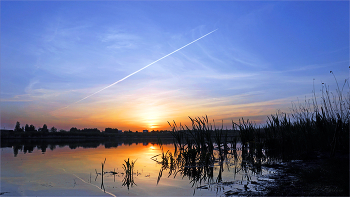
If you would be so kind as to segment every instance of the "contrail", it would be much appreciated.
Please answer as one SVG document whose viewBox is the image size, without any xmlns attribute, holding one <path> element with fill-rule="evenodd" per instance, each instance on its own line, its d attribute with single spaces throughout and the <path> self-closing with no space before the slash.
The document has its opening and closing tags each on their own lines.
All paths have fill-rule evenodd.
<svg viewBox="0 0 350 197">
<path fill-rule="evenodd" d="M 70 105 L 78 103 L 100 92 L 115 85 L 116 84 L 122 81 L 139 72 L 148 67 L 161 60 L 186 47 L 203 38 L 216 31 L 218 29 L 216 29 L 212 31 L 193 41 L 174 51 L 164 56 L 153 62 L 138 70 L 115 82 L 101 89 L 96 92 L 81 99 L 63 108 L 60 109 L 63 109 L 68 108 Z"/>
</svg>

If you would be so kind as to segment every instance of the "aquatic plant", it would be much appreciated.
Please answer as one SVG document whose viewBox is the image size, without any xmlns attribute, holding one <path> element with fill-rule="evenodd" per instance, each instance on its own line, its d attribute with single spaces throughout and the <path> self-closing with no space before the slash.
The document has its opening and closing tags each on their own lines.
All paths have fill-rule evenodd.
<svg viewBox="0 0 350 197">
<path fill-rule="evenodd" d="M 101 173 L 102 177 L 101 175 L 102 179 L 101 184 L 101 190 L 103 187 L 103 189 L 105 193 L 104 180 L 103 182 L 104 179 L 103 178 L 105 173 L 104 172 L 104 166 L 106 161 L 106 157 L 103 163 L 101 163 L 102 169 Z"/>
<path fill-rule="evenodd" d="M 344 94 L 344 88 L 349 86 L 349 81 L 346 79 L 341 89 L 336 78 L 331 70 L 337 85 L 336 94 L 331 93 L 327 84 L 322 83 L 321 95 L 320 98 L 317 97 L 314 90 L 313 98 L 305 101 L 303 104 L 292 104 L 291 114 L 287 115 L 286 113 L 279 112 L 275 115 L 268 116 L 267 124 L 264 128 L 265 132 L 265 148 L 270 152 L 278 153 L 281 156 L 285 158 L 290 157 L 300 157 L 300 155 L 308 156 L 314 151 L 330 151 L 332 157 L 336 151 L 348 152 L 349 142 L 350 93 L 348 91 Z"/>
<path fill-rule="evenodd" d="M 96 181 L 98 177 L 98 175 L 101 175 L 101 189 L 103 189 L 105 193 L 104 180 L 104 174 L 107 172 L 104 172 L 104 166 L 106 161 L 106 157 L 103 163 L 101 161 L 101 173 L 98 173 L 96 169 L 95 170 L 96 175 L 95 180 Z M 91 182 L 91 172 L 90 174 L 90 184 Z"/>
<path fill-rule="evenodd" d="M 230 140 L 226 130 L 216 128 L 214 119 L 213 121 L 214 129 L 209 122 L 207 116 L 193 118 L 189 117 L 192 123 L 192 130 L 185 125 L 178 127 L 174 120 L 171 125 L 175 149 L 174 155 L 168 151 L 164 152 L 162 147 L 162 153 L 151 158 L 159 163 L 161 166 L 157 182 L 158 185 L 164 170 L 169 170 L 169 176 L 180 174 L 189 177 L 193 186 L 202 182 L 219 184 L 222 180 L 223 163 L 226 163 L 228 169 L 230 169 L 230 165 L 234 165 L 234 176 L 238 173 L 243 173 L 246 177 L 247 181 L 251 181 L 249 173 L 258 174 L 262 174 L 262 165 L 271 162 L 295 159 L 306 159 L 316 151 L 329 151 L 331 156 L 337 151 L 348 153 L 349 137 L 350 92 L 344 93 L 344 87 L 349 87 L 349 81 L 345 80 L 344 85 L 340 88 L 335 77 L 337 86 L 336 94 L 331 93 L 328 86 L 322 83 L 321 97 L 317 98 L 315 93 L 311 100 L 305 100 L 305 103 L 297 105 L 292 104 L 291 113 L 278 112 L 267 117 L 266 124 L 258 126 L 254 123 L 248 120 L 242 118 L 236 123 L 232 121 L 233 131 L 239 132 L 239 136 L 242 146 L 237 148 L 237 138 L 232 136 Z M 218 175 L 215 181 L 213 175 L 213 166 L 219 166 L 219 170 Z M 159 155 L 161 160 L 156 160 Z"/>
<path fill-rule="evenodd" d="M 136 185 L 134 181 L 133 174 L 134 164 L 136 163 L 137 159 L 134 161 L 130 161 L 129 157 L 128 160 L 124 160 L 125 164 L 124 163 L 122 167 L 125 173 L 123 180 L 123 182 L 122 186 L 127 186 L 127 187 L 129 191 L 129 187 L 133 187 L 131 186 Z"/>
<path fill-rule="evenodd" d="M 172 175 L 175 177 L 179 174 L 184 177 L 188 177 L 193 187 L 203 183 L 207 184 L 220 183 L 222 179 L 223 166 L 226 164 L 228 170 L 232 164 L 235 166 L 235 173 L 239 173 L 241 171 L 247 171 L 252 168 L 260 167 L 260 169 L 253 171 L 257 173 L 261 172 L 261 160 L 263 156 L 254 156 L 258 151 L 242 152 L 243 156 L 249 153 L 251 158 L 249 162 L 253 161 L 254 164 L 248 163 L 243 163 L 241 167 L 238 167 L 237 163 L 242 163 L 242 159 L 238 161 L 238 153 L 243 149 L 237 149 L 237 137 L 228 138 L 228 130 L 224 130 L 222 123 L 221 128 L 217 128 L 213 119 L 213 126 L 206 115 L 202 117 L 190 118 L 192 125 L 191 130 L 189 127 L 180 125 L 179 128 L 174 120 L 172 124 L 168 123 L 172 128 L 172 132 L 174 139 L 174 144 L 175 150 L 174 154 L 168 151 L 164 151 L 161 142 L 159 142 L 162 153 L 156 155 L 151 158 L 162 166 L 161 167 L 158 176 L 157 185 L 160 181 L 164 171 L 168 170 L 169 174 L 168 177 Z M 215 180 L 213 176 L 213 173 L 215 166 L 219 166 L 219 174 Z M 239 124 L 234 125 L 239 127 L 239 125 L 243 130 L 244 126 Z M 244 124 L 251 122 L 242 120 Z M 255 146 L 262 149 L 261 143 L 260 146 Z M 242 135 L 245 133 L 242 130 Z M 231 158 L 237 158 L 234 160 Z"/>
</svg>

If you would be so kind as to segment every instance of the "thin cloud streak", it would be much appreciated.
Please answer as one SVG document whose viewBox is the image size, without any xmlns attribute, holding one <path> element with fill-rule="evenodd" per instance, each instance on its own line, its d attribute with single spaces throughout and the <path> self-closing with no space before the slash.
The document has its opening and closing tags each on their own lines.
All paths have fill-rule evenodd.
<svg viewBox="0 0 350 197">
<path fill-rule="evenodd" d="M 80 102 L 102 91 L 113 86 L 122 81 L 123 81 L 133 75 L 139 72 L 152 65 L 161 60 L 186 47 L 203 38 L 216 31 L 218 29 L 216 29 L 212 31 L 193 41 L 168 54 L 153 62 L 138 70 L 121 79 L 116 82 L 105 87 L 100 90 L 79 100 L 74 103 L 63 108 L 60 110 L 65 109 L 72 105 Z"/>
</svg>

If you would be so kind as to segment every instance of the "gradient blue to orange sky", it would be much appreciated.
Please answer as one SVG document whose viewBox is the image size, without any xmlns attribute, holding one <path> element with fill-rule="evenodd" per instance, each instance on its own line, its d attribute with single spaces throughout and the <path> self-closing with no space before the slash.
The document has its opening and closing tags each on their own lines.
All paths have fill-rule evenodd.
<svg viewBox="0 0 350 197">
<path fill-rule="evenodd" d="M 45 124 L 61 129 L 80 128 L 96 128 L 103 129 L 109 127 L 125 130 L 160 129 L 169 129 L 167 121 L 174 121 L 189 124 L 188 116 L 200 116 L 207 115 L 231 128 L 231 120 L 236 121 L 241 117 L 248 118 L 258 123 L 264 123 L 268 115 L 275 113 L 279 109 L 288 113 L 293 100 L 311 98 L 314 82 L 316 94 L 320 93 L 322 82 L 330 85 L 330 89 L 335 89 L 335 80 L 330 73 L 331 69 L 341 83 L 349 77 L 349 1 L 343 1 L 200 1 L 173 1 L 167 2 L 153 1 L 107 1 L 103 2 L 89 1 L 1 1 L 1 128 L 13 129 L 17 120 L 23 125 L 32 124 L 38 128 Z M 215 29 L 219 30 L 169 56 L 123 81 L 78 103 L 75 102 L 109 85 Z"/>
</svg>

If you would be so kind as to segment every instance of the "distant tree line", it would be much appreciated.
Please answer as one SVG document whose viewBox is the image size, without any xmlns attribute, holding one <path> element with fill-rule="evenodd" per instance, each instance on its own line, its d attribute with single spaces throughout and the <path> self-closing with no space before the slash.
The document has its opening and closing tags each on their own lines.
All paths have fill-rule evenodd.
<svg viewBox="0 0 350 197">
<path fill-rule="evenodd" d="M 170 131 L 163 130 L 157 131 L 153 130 L 149 132 L 146 130 L 148 132 L 133 132 L 130 130 L 126 130 L 122 131 L 117 128 L 105 128 L 104 132 L 96 128 L 88 128 L 80 129 L 73 127 L 68 130 L 61 129 L 59 130 L 54 126 L 50 128 L 45 124 L 42 127 L 38 128 L 31 124 L 31 125 L 26 124 L 25 126 L 21 126 L 20 122 L 17 121 L 14 129 L 10 130 L 0 129 L 1 139 L 16 138 L 26 139 L 37 138 L 85 138 L 94 137 L 103 138 L 108 137 L 135 138 L 142 137 L 140 138 L 149 137 L 154 138 L 161 137 L 170 138 L 172 137 Z"/>
<path fill-rule="evenodd" d="M 24 127 L 21 127 L 20 122 L 17 121 L 14 129 L 14 132 L 39 132 L 44 133 L 53 132 L 57 132 L 57 128 L 53 127 L 49 130 L 46 124 L 44 124 L 42 128 L 38 128 L 38 130 L 36 130 L 35 126 L 31 124 L 30 127 L 27 123 Z"/>
<path fill-rule="evenodd" d="M 17 120 L 14 130 L 1 130 L 0 134 L 2 139 L 13 138 L 20 138 L 24 139 L 33 138 L 78 138 L 101 137 L 103 138 L 108 137 L 135 138 L 159 138 L 157 137 L 164 138 L 172 138 L 171 131 L 165 130 L 154 130 L 150 131 L 146 130 L 133 132 L 130 130 L 125 130 L 123 131 L 116 128 L 105 128 L 104 132 L 96 128 L 89 128 L 79 129 L 73 126 L 69 131 L 61 129 L 59 130 L 54 127 L 49 128 L 45 123 L 41 128 L 36 129 L 34 125 L 30 125 L 26 124 L 23 128 L 18 120 Z M 237 135 L 236 132 L 231 132 L 230 135 Z"/>
<path fill-rule="evenodd" d="M 24 127 L 21 127 L 20 122 L 17 121 L 15 127 L 13 131 L 16 132 L 20 133 L 21 132 L 34 132 L 47 133 L 52 132 L 50 133 L 61 132 L 70 132 L 74 133 L 78 132 L 89 133 L 98 133 L 102 132 L 98 129 L 96 128 L 85 128 L 80 130 L 75 127 L 73 127 L 68 131 L 62 129 L 58 131 L 58 129 L 53 126 L 49 130 L 46 124 L 44 124 L 42 128 L 39 128 L 36 130 L 35 126 L 31 124 L 30 127 L 27 123 Z"/>
<path fill-rule="evenodd" d="M 75 133 L 79 132 L 86 133 L 99 133 L 103 132 L 108 133 L 115 133 L 113 134 L 120 133 L 133 133 L 131 130 L 127 130 L 123 131 L 118 129 L 119 128 L 105 128 L 105 131 L 100 131 L 99 129 L 95 128 L 89 128 L 79 129 L 75 127 L 72 127 L 69 131 L 61 129 L 61 130 L 56 129 L 58 128 L 52 127 L 49 130 L 46 124 L 44 124 L 42 128 L 39 128 L 36 130 L 35 126 L 31 124 L 31 125 L 26 124 L 24 127 L 21 127 L 21 125 L 19 121 L 17 121 L 15 127 L 13 131 L 16 132 L 20 133 L 21 132 L 38 132 L 43 133 L 68 132 Z M 157 133 L 169 132 L 171 131 L 165 130 L 153 130 L 149 132 L 152 133 L 158 132 Z M 135 133 L 143 133 L 137 131 Z M 144 130 L 147 131 L 146 133 L 148 133 L 148 131 L 149 130 Z"/>
<path fill-rule="evenodd" d="M 80 137 L 85 136 L 94 136 L 99 135 L 102 133 L 99 129 L 95 128 L 91 128 L 77 129 L 76 127 L 72 127 L 69 131 L 63 130 L 64 129 L 59 130 L 55 127 L 54 126 L 49 129 L 47 125 L 45 124 L 40 128 L 36 129 L 34 125 L 30 125 L 26 124 L 27 125 L 21 127 L 21 125 L 19 121 L 17 121 L 14 130 L 1 130 L 1 137 L 9 138 L 8 137 L 12 138 L 13 137 L 17 138 L 44 137 L 54 137 L 59 136 L 57 137 L 72 136 L 76 136 Z"/>
</svg>

